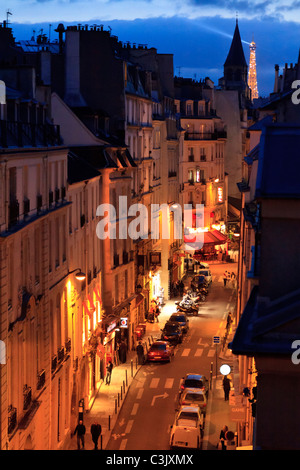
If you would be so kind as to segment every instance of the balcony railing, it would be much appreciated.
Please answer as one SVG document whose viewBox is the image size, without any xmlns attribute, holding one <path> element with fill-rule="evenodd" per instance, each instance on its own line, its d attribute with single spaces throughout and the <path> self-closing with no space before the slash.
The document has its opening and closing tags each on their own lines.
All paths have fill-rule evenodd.
<svg viewBox="0 0 300 470">
<path fill-rule="evenodd" d="M 69 337 L 65 342 L 65 349 L 66 353 L 69 353 L 71 350 L 71 340 Z"/>
<path fill-rule="evenodd" d="M 28 409 L 31 403 L 32 399 L 32 392 L 31 387 L 29 387 L 25 384 L 23 388 L 23 409 L 24 411 Z"/>
<path fill-rule="evenodd" d="M 52 373 L 56 370 L 57 366 L 57 357 L 55 354 L 52 358 L 51 363 L 51 369 Z"/>
<path fill-rule="evenodd" d="M 62 347 L 58 348 L 57 357 L 58 363 L 62 362 L 64 358 L 65 354 L 65 350 L 63 345 Z"/>
<path fill-rule="evenodd" d="M 213 132 L 204 133 L 196 132 L 186 132 L 185 135 L 185 140 L 211 140 L 226 139 L 227 135 L 226 131 L 217 131 Z"/>
<path fill-rule="evenodd" d="M 46 123 L 40 124 L 25 123 L 20 121 L 8 121 L 0 120 L 0 146 L 4 148 L 30 146 L 34 147 L 38 145 L 51 146 L 59 145 L 61 143 L 60 130 L 59 126 Z"/>
<path fill-rule="evenodd" d="M 13 226 L 14 225 L 18 222 L 19 218 L 19 202 L 16 200 L 12 200 L 9 205 L 9 219 L 8 223 L 9 227 Z"/>
<path fill-rule="evenodd" d="M 128 252 L 124 251 L 123 252 L 123 264 L 127 264 L 129 260 Z"/>
<path fill-rule="evenodd" d="M 114 266 L 114 267 L 118 267 L 119 265 L 119 254 L 114 254 L 113 260 Z"/>
<path fill-rule="evenodd" d="M 8 409 L 8 433 L 9 435 L 12 434 L 12 433 L 16 427 L 17 423 L 17 409 L 11 405 L 10 405 Z"/>
<path fill-rule="evenodd" d="M 37 390 L 41 390 L 45 384 L 45 369 L 44 369 L 38 374 L 37 379 Z"/>
</svg>

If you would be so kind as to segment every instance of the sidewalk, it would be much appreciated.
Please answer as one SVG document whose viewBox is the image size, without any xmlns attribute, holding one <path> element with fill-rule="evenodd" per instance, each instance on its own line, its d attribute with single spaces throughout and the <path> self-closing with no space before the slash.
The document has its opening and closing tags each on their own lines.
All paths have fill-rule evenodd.
<svg viewBox="0 0 300 470">
<path fill-rule="evenodd" d="M 226 425 L 229 431 L 232 431 L 235 435 L 237 423 L 231 420 L 231 409 L 229 401 L 225 401 L 223 387 L 222 385 L 223 377 L 220 373 L 217 377 L 213 377 L 211 389 L 209 393 L 208 403 L 206 417 L 206 421 L 203 440 L 203 450 L 216 450 L 219 439 L 221 429 Z M 224 359 L 222 362 L 227 364 L 233 367 L 233 360 L 232 355 L 226 355 L 226 359 L 224 353 L 219 355 L 219 359 Z M 231 389 L 230 394 L 234 393 L 233 389 Z M 231 378 L 233 379 L 233 374 L 231 374 Z M 231 382 L 231 388 L 234 385 Z M 217 449 L 221 450 L 221 446 Z"/>
</svg>

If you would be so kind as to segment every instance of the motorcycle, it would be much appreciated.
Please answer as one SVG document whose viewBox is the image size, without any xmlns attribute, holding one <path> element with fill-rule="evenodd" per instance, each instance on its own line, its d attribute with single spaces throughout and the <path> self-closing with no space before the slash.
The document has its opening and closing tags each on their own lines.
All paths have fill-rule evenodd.
<svg viewBox="0 0 300 470">
<path fill-rule="evenodd" d="M 177 311 L 180 311 L 185 313 L 188 315 L 190 315 L 197 316 L 199 312 L 197 311 L 199 310 L 198 306 L 189 301 L 180 301 L 182 302 L 176 301 L 178 302 L 175 302 L 177 309 Z"/>
</svg>

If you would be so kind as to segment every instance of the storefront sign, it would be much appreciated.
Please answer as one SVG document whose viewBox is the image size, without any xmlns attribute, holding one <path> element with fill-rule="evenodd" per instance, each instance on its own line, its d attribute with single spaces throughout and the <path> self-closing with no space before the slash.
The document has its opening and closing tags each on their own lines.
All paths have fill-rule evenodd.
<svg viewBox="0 0 300 470">
<path fill-rule="evenodd" d="M 230 417 L 231 421 L 246 421 L 246 407 L 244 406 L 232 406 L 231 409 L 231 415 Z"/>
<path fill-rule="evenodd" d="M 223 202 L 223 189 L 222 187 L 218 187 L 217 190 L 218 198 L 218 202 L 221 203 Z"/>
<path fill-rule="evenodd" d="M 124 318 L 120 318 L 120 327 L 123 328 L 128 328 L 128 317 L 122 317 Z"/>
<path fill-rule="evenodd" d="M 107 326 L 107 328 L 106 332 L 109 333 L 114 329 L 116 328 L 117 324 L 117 322 L 115 321 L 113 322 Z"/>
</svg>

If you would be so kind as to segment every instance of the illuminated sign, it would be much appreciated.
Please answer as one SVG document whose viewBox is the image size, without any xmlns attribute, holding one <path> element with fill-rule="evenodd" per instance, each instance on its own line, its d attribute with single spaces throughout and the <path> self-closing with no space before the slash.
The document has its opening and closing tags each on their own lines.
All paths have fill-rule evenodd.
<svg viewBox="0 0 300 470">
<path fill-rule="evenodd" d="M 115 327 L 116 329 L 117 324 L 115 320 L 114 322 L 113 322 L 109 325 L 107 327 L 107 333 L 111 332 Z"/>
<path fill-rule="evenodd" d="M 223 189 L 222 187 L 218 187 L 217 189 L 218 201 L 220 203 L 224 202 L 223 201 Z"/>
<path fill-rule="evenodd" d="M 123 328 L 128 328 L 128 317 L 124 317 L 120 319 L 120 327 Z"/>
</svg>

